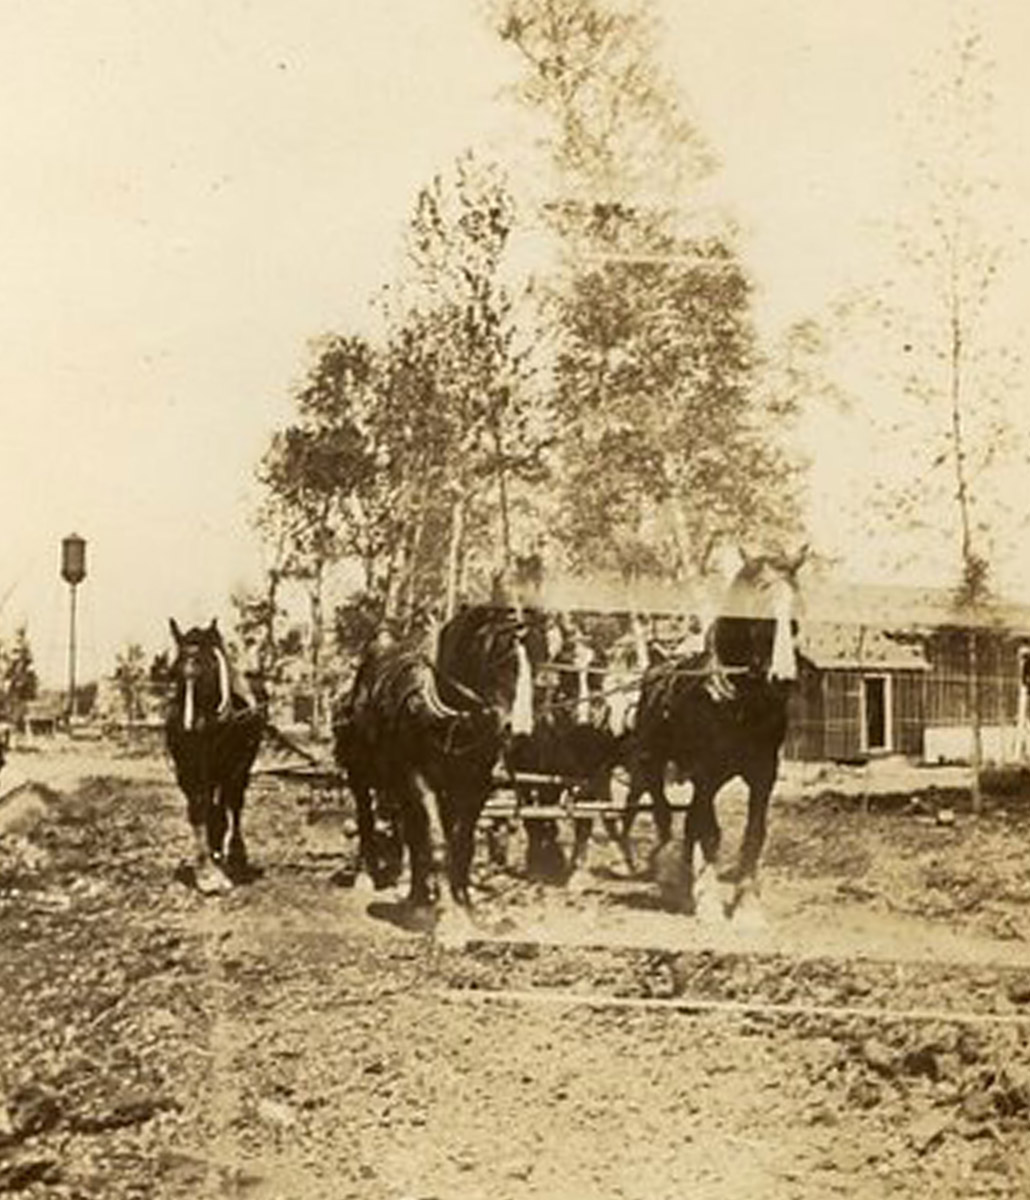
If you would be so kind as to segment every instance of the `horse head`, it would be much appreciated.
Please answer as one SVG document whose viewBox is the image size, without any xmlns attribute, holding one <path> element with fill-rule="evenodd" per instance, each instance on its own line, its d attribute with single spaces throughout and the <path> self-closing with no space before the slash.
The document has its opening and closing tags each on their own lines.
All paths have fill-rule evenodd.
<svg viewBox="0 0 1030 1200">
<path fill-rule="evenodd" d="M 521 609 L 514 609 L 497 622 L 491 638 L 490 659 L 493 668 L 484 672 L 482 693 L 486 702 L 494 708 L 501 720 L 502 728 L 513 735 L 527 735 L 532 732 L 534 719 L 533 688 L 533 674 L 530 646 L 532 641 L 530 625 Z"/>
<path fill-rule="evenodd" d="M 730 585 L 722 611 L 715 621 L 712 634 L 716 654 L 722 665 L 750 669 L 774 681 L 793 681 L 797 676 L 796 636 L 797 576 L 808 554 L 806 545 L 793 556 L 777 555 L 743 556 L 743 564 Z"/>
<path fill-rule="evenodd" d="M 469 690 L 486 707 L 494 712 L 503 731 L 514 735 L 531 732 L 533 721 L 533 685 L 531 652 L 533 621 L 519 608 L 502 608 L 490 606 L 475 606 L 461 611 L 441 631 L 437 661 L 443 683 Z"/>
<path fill-rule="evenodd" d="M 231 689 L 227 653 L 215 619 L 206 627 L 194 627 L 183 633 L 173 617 L 168 623 L 177 649 L 170 669 L 174 687 L 173 709 L 184 730 L 193 731 L 207 726 L 226 717 L 231 707 Z"/>
</svg>

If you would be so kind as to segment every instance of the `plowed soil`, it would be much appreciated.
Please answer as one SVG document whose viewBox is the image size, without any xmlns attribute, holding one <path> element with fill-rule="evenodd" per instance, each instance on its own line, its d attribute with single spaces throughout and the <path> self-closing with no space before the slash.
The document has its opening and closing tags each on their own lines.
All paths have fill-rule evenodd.
<svg viewBox="0 0 1030 1200">
<path fill-rule="evenodd" d="M 247 828 L 255 878 L 225 897 L 201 898 L 180 868 L 189 845 L 183 802 L 161 758 L 62 758 L 59 771 L 39 756 L 10 764 L 49 786 L 24 789 L 0 805 L 0 1192 L 32 1197 L 245 1197 L 257 1200 L 475 1200 L 892 1197 L 1030 1196 L 1030 823 L 1019 795 L 973 819 L 954 798 L 907 785 L 882 803 L 865 803 L 822 781 L 782 789 L 772 811 L 760 908 L 729 924 L 663 911 L 655 884 L 625 878 L 612 848 L 598 844 L 584 889 L 530 884 L 518 871 L 522 840 L 514 838 L 509 871 L 478 865 L 478 930 L 467 948 L 452 951 L 406 924 L 396 903 L 340 886 L 352 851 L 337 802 L 296 784 L 259 779 L 250 792 Z M 731 847 L 739 829 L 740 798 L 731 794 L 720 805 Z"/>
</svg>

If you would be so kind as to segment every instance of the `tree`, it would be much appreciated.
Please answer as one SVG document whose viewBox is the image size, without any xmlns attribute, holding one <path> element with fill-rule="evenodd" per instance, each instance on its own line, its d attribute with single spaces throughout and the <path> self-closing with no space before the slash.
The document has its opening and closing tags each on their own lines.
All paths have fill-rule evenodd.
<svg viewBox="0 0 1030 1200">
<path fill-rule="evenodd" d="M 696 182 L 714 168 L 715 159 L 697 127 L 685 116 L 676 89 L 660 66 L 659 27 L 653 5 L 644 0 L 486 0 L 485 11 L 499 37 L 519 51 L 524 70 L 514 90 L 522 106 L 542 117 L 546 145 L 564 201 L 645 204 L 655 212 L 678 207 Z M 560 220 L 565 204 L 550 197 L 552 215 Z"/>
<path fill-rule="evenodd" d="M 347 553 L 359 554 L 369 570 L 378 548 L 373 541 L 384 534 L 366 510 L 377 489 L 375 447 L 366 427 L 373 404 L 372 390 L 376 367 L 375 355 L 366 340 L 356 337 L 332 336 L 318 342 L 313 365 L 296 395 L 298 420 L 275 433 L 258 474 L 267 492 L 259 523 L 276 546 L 277 564 L 269 578 L 270 593 L 262 614 L 265 627 L 264 653 L 267 659 L 274 651 L 275 592 L 283 576 L 301 580 L 307 589 L 310 615 L 309 660 L 314 701 L 313 727 L 320 731 L 326 714 L 322 694 L 324 634 L 323 592 L 327 567 Z"/>
<path fill-rule="evenodd" d="M 408 276 L 401 281 L 393 299 L 391 353 L 398 378 L 416 382 L 412 404 L 405 409 L 410 421 L 421 427 L 418 448 L 422 456 L 408 570 L 413 580 L 419 569 L 443 570 L 444 609 L 450 613 L 473 572 L 489 574 L 512 560 L 512 484 L 540 478 L 546 422 L 540 419 L 538 399 L 528 389 L 527 351 L 520 349 L 515 297 L 505 275 L 505 254 L 516 219 L 513 200 L 501 168 L 468 152 L 458 159 L 450 176 L 438 176 L 419 192 L 408 232 Z M 442 565 L 427 553 L 433 543 L 426 535 L 433 525 L 446 528 L 446 559 Z"/>
<path fill-rule="evenodd" d="M 1002 267 L 1007 256 L 1006 233 L 990 225 L 996 186 L 991 170 L 993 98 L 991 68 L 982 33 L 969 11 L 956 14 L 938 58 L 936 75 L 925 81 L 927 124 L 920 130 L 922 147 L 912 182 L 923 207 L 922 219 L 903 229 L 900 246 L 914 278 L 921 282 L 924 301 L 918 315 L 909 308 L 897 320 L 910 364 L 905 375 L 905 395 L 915 409 L 913 424 L 923 434 L 926 458 L 921 487 L 909 487 L 895 511 L 914 524 L 925 512 L 952 527 L 956 615 L 969 629 L 968 708 L 972 718 L 973 810 L 981 809 L 980 776 L 983 760 L 977 628 L 992 597 L 996 548 L 1011 514 L 1005 487 L 1007 469 L 1027 455 L 1013 411 L 1013 369 L 1019 358 L 997 329 L 1006 327 L 997 310 Z"/>
<path fill-rule="evenodd" d="M 129 643 L 118 653 L 113 678 L 123 706 L 127 722 L 131 725 L 145 716 L 144 698 L 148 673 L 145 654 L 141 646 L 136 643 Z"/>
<path fill-rule="evenodd" d="M 745 538 L 782 535 L 795 514 L 789 462 L 769 435 L 774 410 L 781 424 L 794 409 L 783 397 L 761 398 L 757 386 L 757 345 L 750 315 L 750 286 L 731 249 L 719 238 L 701 243 L 666 241 L 667 253 L 657 257 L 615 250 L 588 269 L 578 271 L 558 303 L 564 337 L 555 372 L 564 450 L 561 474 L 565 538 L 573 565 L 680 578 L 699 572 L 711 542 L 722 534 Z M 634 243 L 634 214 L 625 216 L 625 236 L 613 239 L 615 246 Z"/>
<path fill-rule="evenodd" d="M 262 678 L 270 681 L 278 678 L 283 651 L 279 631 L 279 622 L 285 614 L 279 602 L 279 592 L 284 576 L 282 569 L 273 567 L 266 571 L 264 591 L 239 591 L 230 598 L 236 614 L 235 624 L 236 632 L 245 650 L 252 655 Z"/>
<path fill-rule="evenodd" d="M 0 644 L 0 684 L 2 684 L 5 713 L 16 721 L 21 721 L 27 704 L 36 698 L 40 686 L 34 664 L 33 654 L 26 625 L 22 625 L 16 629 L 13 644 L 7 647 Z"/>
<path fill-rule="evenodd" d="M 562 268 L 547 281 L 544 318 L 556 327 L 551 356 L 558 412 L 554 476 L 561 480 L 557 535 L 573 568 L 583 571 L 604 567 L 630 574 L 698 571 L 713 536 L 746 530 L 749 536 L 790 527 L 797 519 L 790 461 L 770 434 L 769 415 L 789 415 L 782 397 L 772 404 L 758 387 L 760 360 L 751 319 L 749 282 L 733 248 L 733 230 L 727 221 L 706 230 L 689 208 L 692 191 L 714 167 L 713 156 L 661 66 L 654 7 L 642 0 L 496 0 L 486 6 L 499 36 L 518 49 L 524 66 L 516 96 L 542 119 L 552 170 L 540 212 L 563 250 Z"/>
<path fill-rule="evenodd" d="M 880 542 L 886 527 L 899 561 L 950 581 L 955 625 L 968 630 L 967 709 L 971 718 L 974 809 L 980 808 L 980 776 L 983 759 L 978 628 L 990 621 L 990 607 L 998 581 L 999 549 L 1026 520 L 1010 503 L 1013 471 L 1028 462 L 1025 425 L 1016 384 L 1019 360 L 1010 319 L 1004 308 L 1004 267 L 1015 241 L 1004 221 L 993 164 L 993 65 L 971 7 L 953 7 L 931 70 L 916 78 L 921 101 L 907 109 L 908 205 L 889 234 L 896 269 L 876 292 L 852 298 L 841 338 L 860 345 L 865 358 L 876 362 L 875 378 L 864 381 L 868 394 L 883 393 L 883 410 L 869 402 L 860 412 L 874 430 L 875 480 L 869 505 Z"/>
<path fill-rule="evenodd" d="M 172 671 L 168 651 L 161 651 L 152 658 L 147 671 L 147 681 L 152 688 L 160 689 L 167 687 L 172 682 Z"/>
</svg>

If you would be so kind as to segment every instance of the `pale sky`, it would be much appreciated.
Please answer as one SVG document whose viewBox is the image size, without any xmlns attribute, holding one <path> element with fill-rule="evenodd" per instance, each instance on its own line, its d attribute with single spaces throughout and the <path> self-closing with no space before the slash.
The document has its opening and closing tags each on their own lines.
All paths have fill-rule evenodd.
<svg viewBox="0 0 1030 1200">
<path fill-rule="evenodd" d="M 399 234 L 418 186 L 468 145 L 504 147 L 511 116 L 496 94 L 512 63 L 477 19 L 475 0 L 218 0 L 4 0 L 0 5 L 0 402 L 0 637 L 26 619 L 41 668 L 52 683 L 64 680 L 68 592 L 56 575 L 60 538 L 73 530 L 89 540 L 89 578 L 80 590 L 80 678 L 111 667 L 116 649 L 134 639 L 153 652 L 165 645 L 167 620 L 229 619 L 229 591 L 257 576 L 261 556 L 247 520 L 254 503 L 253 469 L 273 427 L 288 417 L 288 390 L 304 369 L 307 338 L 365 322 L 368 299 L 394 272 Z M 898 118 L 913 99 L 911 73 L 943 26 L 945 0 L 668 0 L 668 58 L 694 113 L 725 165 L 713 190 L 740 220 L 766 327 L 818 311 L 841 287 L 874 280 L 883 265 L 870 230 L 893 209 L 903 169 Z M 1030 191 L 1025 65 L 1030 59 L 1030 9 L 1020 0 L 993 0 L 990 31 L 998 36 L 998 105 L 1003 154 L 998 180 L 1014 211 L 1025 214 Z M 840 456 L 840 447 L 827 445 L 821 479 L 832 480 Z M 1026 261 L 1016 286 L 1026 295 Z"/>
</svg>

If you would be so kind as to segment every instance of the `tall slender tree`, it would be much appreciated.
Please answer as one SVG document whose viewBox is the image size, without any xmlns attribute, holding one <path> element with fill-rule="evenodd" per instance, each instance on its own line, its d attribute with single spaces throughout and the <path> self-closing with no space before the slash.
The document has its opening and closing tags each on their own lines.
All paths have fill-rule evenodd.
<svg viewBox="0 0 1030 1200">
<path fill-rule="evenodd" d="M 412 569 L 443 570 L 444 607 L 450 612 L 472 576 L 503 567 L 512 554 L 511 485 L 540 471 L 540 425 L 534 421 L 524 352 L 520 349 L 515 300 L 504 259 L 515 220 L 514 205 L 502 170 L 468 152 L 458 159 L 451 174 L 437 177 L 419 193 L 408 233 L 409 275 L 393 293 L 391 346 L 400 369 L 421 382 L 423 394 L 419 423 L 432 422 L 432 430 L 423 429 L 420 444 L 431 451 L 432 459 L 418 475 L 422 492 Z M 426 533 L 428 527 L 445 528 L 446 553 L 442 563 Z"/>
<path fill-rule="evenodd" d="M 259 522 L 281 549 L 280 574 L 304 582 L 309 602 L 309 663 L 314 701 L 313 726 L 320 731 L 326 716 L 321 687 L 325 641 L 324 591 L 327 569 L 347 553 L 358 554 L 368 565 L 375 557 L 383 532 L 369 516 L 368 506 L 377 497 L 378 481 L 373 444 L 367 430 L 374 407 L 375 357 L 364 339 L 353 337 L 325 338 L 317 347 L 314 362 L 297 395 L 297 420 L 274 434 L 258 474 L 267 492 Z"/>
<path fill-rule="evenodd" d="M 561 482 L 558 532 L 567 557 L 574 569 L 683 574 L 698 570 L 712 536 L 746 531 L 752 536 L 795 523 L 791 466 L 774 437 L 757 380 L 759 359 L 750 310 L 750 287 L 727 222 L 706 229 L 690 206 L 696 187 L 714 168 L 714 157 L 662 65 L 654 6 L 642 0 L 493 0 L 486 7 L 500 37 L 517 49 L 524 68 L 516 91 L 519 101 L 539 116 L 552 169 L 540 206 L 543 220 L 562 248 L 563 267 L 548 280 L 544 319 L 557 330 L 550 353 L 558 405 L 555 475 Z"/>
<path fill-rule="evenodd" d="M 983 755 L 978 627 L 987 621 L 996 585 L 999 548 L 1026 516 L 1014 510 L 1009 486 L 1016 465 L 1028 461 L 1025 423 L 1017 413 L 1020 358 L 1011 321 L 1002 304 L 1005 263 L 1015 239 L 1003 218 L 994 162 L 992 63 L 974 5 L 953 5 L 931 68 L 916 80 L 921 98 L 908 115 L 908 207 L 892 233 L 899 270 L 874 297 L 863 297 L 853 307 L 849 334 L 860 328 L 868 344 L 875 344 L 879 377 L 872 382 L 888 396 L 889 412 L 873 415 L 880 438 L 874 512 L 880 529 L 886 521 L 907 558 L 947 572 L 953 583 L 955 624 L 968 629 L 967 710 L 971 716 L 974 807 L 980 806 L 979 781 Z"/>
</svg>

